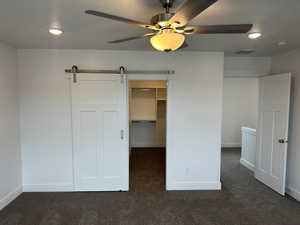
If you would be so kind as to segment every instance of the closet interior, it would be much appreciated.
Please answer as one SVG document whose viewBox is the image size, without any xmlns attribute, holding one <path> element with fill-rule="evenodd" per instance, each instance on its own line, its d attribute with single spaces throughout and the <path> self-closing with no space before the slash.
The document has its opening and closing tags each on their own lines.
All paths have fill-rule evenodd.
<svg viewBox="0 0 300 225">
<path fill-rule="evenodd" d="M 130 191 L 163 191 L 165 188 L 165 150 L 166 146 L 167 100 L 167 81 L 129 81 L 129 104 L 130 152 Z"/>
<path fill-rule="evenodd" d="M 130 133 L 130 148 L 164 148 L 166 144 L 166 115 L 167 93 L 167 85 L 166 81 L 129 81 L 129 89 Z"/>
</svg>

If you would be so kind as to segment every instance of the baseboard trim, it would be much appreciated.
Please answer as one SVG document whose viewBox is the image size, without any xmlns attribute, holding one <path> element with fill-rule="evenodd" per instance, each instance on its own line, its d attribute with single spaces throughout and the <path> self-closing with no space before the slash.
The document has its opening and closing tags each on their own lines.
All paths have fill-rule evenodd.
<svg viewBox="0 0 300 225">
<path fill-rule="evenodd" d="M 221 146 L 223 148 L 241 148 L 242 144 L 241 146 L 241 143 L 222 143 Z"/>
<path fill-rule="evenodd" d="M 241 158 L 240 161 L 241 164 L 247 168 L 252 171 L 254 171 L 255 167 L 253 164 L 246 160 Z"/>
<path fill-rule="evenodd" d="M 221 190 L 222 184 L 221 186 L 221 182 L 176 182 L 176 183 L 169 185 L 168 184 L 166 189 L 170 191 L 175 190 Z"/>
<path fill-rule="evenodd" d="M 19 186 L 19 187 L 9 193 L 0 200 L 0 210 L 2 210 L 4 208 L 11 202 L 19 196 L 22 192 L 22 186 Z"/>
<path fill-rule="evenodd" d="M 72 184 L 26 184 L 24 185 L 23 186 L 23 192 L 73 192 L 74 190 L 74 185 Z"/>
<path fill-rule="evenodd" d="M 297 200 L 298 201 L 300 201 L 300 191 L 297 190 L 297 189 L 290 187 L 286 187 L 286 193 Z"/>
</svg>

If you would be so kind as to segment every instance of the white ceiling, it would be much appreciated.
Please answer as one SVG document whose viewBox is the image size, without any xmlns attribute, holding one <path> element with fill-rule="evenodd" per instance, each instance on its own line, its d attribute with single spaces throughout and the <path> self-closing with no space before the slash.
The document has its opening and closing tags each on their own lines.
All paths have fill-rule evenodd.
<svg viewBox="0 0 300 225">
<path fill-rule="evenodd" d="M 141 21 L 148 22 L 152 16 L 163 11 L 158 0 L 0 0 L 0 40 L 19 48 L 52 48 L 75 49 L 134 50 L 153 50 L 147 39 L 132 41 L 120 44 L 108 44 L 107 41 L 122 38 L 144 34 L 147 30 L 118 22 L 87 15 L 83 12 L 88 9 L 97 10 Z M 220 0 L 194 19 L 191 24 L 203 25 L 253 23 L 254 27 L 252 31 L 262 31 L 263 37 L 258 40 L 249 40 L 245 34 L 209 35 L 196 35 L 187 37 L 189 46 L 186 50 L 218 51 L 224 51 L 228 56 L 241 49 L 255 49 L 258 56 L 268 56 L 283 52 L 300 47 L 300 31 L 299 27 L 300 15 L 300 0 Z M 64 30 L 64 34 L 58 38 L 48 34 L 48 28 L 56 23 Z M 279 47 L 277 43 L 285 39 L 289 44 Z M 184 1 L 178 0 L 175 9 Z"/>
</svg>

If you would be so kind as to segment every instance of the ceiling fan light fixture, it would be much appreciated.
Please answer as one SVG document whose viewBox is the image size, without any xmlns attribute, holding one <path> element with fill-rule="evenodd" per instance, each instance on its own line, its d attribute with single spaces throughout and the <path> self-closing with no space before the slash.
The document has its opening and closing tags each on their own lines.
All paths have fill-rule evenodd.
<svg viewBox="0 0 300 225">
<path fill-rule="evenodd" d="M 173 51 L 181 47 L 183 44 L 185 40 L 185 36 L 182 34 L 177 33 L 172 29 L 164 29 L 150 39 L 150 42 L 154 49 L 158 50 L 159 51 Z"/>
</svg>

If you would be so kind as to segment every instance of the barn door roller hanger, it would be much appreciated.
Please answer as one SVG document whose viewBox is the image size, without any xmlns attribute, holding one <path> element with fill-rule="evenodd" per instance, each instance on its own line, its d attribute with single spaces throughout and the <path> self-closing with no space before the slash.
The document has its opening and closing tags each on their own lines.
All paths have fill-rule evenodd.
<svg viewBox="0 0 300 225">
<path fill-rule="evenodd" d="M 73 65 L 71 69 L 66 69 L 65 72 L 68 73 L 72 73 L 73 75 L 73 82 L 76 83 L 77 81 L 77 74 L 85 73 L 89 73 L 89 74 L 93 73 L 100 74 L 118 74 L 122 75 L 127 74 L 148 75 L 154 74 L 165 75 L 170 75 L 175 74 L 175 71 L 171 70 L 126 70 L 124 66 L 122 66 L 118 69 L 120 70 L 97 70 L 83 69 L 79 69 L 78 66 L 74 65 Z"/>
</svg>

